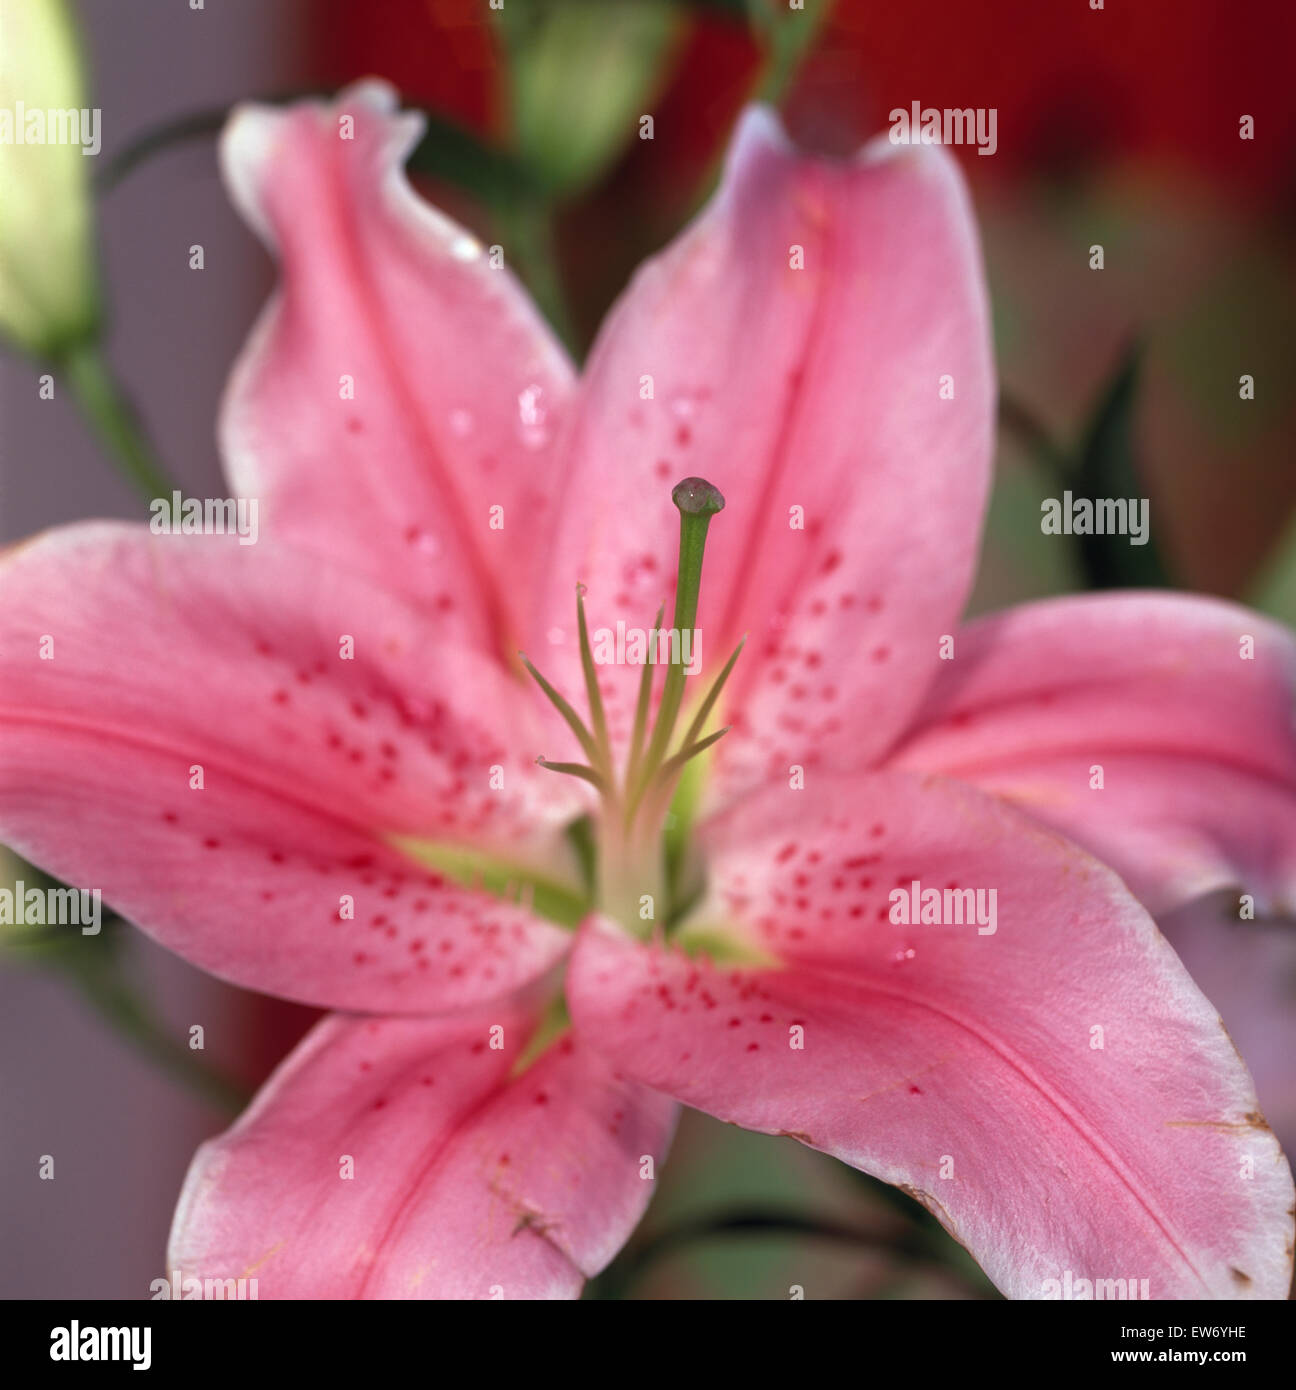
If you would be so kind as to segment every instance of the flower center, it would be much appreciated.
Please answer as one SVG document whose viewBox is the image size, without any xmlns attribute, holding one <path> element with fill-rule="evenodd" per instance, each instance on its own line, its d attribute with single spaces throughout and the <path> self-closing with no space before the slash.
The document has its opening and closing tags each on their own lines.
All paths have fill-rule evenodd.
<svg viewBox="0 0 1296 1390">
<path fill-rule="evenodd" d="M 743 647 L 740 642 L 703 698 L 681 736 L 675 737 L 689 679 L 684 652 L 697 651 L 697 618 L 704 551 L 710 520 L 726 503 L 714 485 L 696 477 L 683 479 L 672 491 L 672 501 L 680 513 L 679 556 L 671 652 L 655 718 L 649 731 L 656 663 L 644 660 L 629 746 L 619 767 L 612 747 L 586 621 L 584 585 L 578 583 L 576 598 L 580 652 L 589 717 L 588 724 L 522 653 L 522 663 L 571 730 L 585 755 L 586 762 L 552 762 L 542 757 L 536 761 L 549 771 L 582 779 L 595 787 L 602 799 L 597 819 L 595 882 L 597 907 L 637 935 L 648 935 L 656 923 L 667 927 L 678 913 L 685 892 L 662 831 L 685 769 L 729 731 L 726 727 L 704 736 L 706 724 Z M 651 636 L 660 634 L 665 604 L 659 610 Z"/>
</svg>

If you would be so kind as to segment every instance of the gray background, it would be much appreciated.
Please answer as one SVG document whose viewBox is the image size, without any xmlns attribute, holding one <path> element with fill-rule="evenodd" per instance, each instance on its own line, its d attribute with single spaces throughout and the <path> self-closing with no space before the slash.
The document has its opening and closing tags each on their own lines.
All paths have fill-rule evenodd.
<svg viewBox="0 0 1296 1390">
<path fill-rule="evenodd" d="M 225 1117 L 192 1096 L 113 1034 L 60 978 L 0 962 L 0 1297 L 148 1297 L 150 1281 L 161 1274 L 166 1233 L 175 1196 L 195 1145 L 225 1125 Z M 272 280 L 269 260 L 232 211 L 219 182 L 211 140 L 162 153 L 138 169 L 100 203 L 100 235 L 111 318 L 108 350 L 148 422 L 166 469 L 188 493 L 221 496 L 214 427 L 224 377 Z M 92 83 L 88 103 L 103 108 L 101 166 L 142 130 L 194 110 L 286 88 L 295 78 L 275 56 L 293 52 L 298 6 L 279 0 L 219 0 L 197 13 L 183 0 L 83 5 Z M 0 352 L 0 543 L 70 520 L 98 516 L 145 518 L 144 505 L 99 452 L 68 399 L 38 400 L 36 365 Z M 217 984 L 131 932 L 139 973 L 179 1032 L 195 1021 L 205 1025 L 210 1057 L 234 1069 L 253 1070 L 259 1004 Z M 198 241 L 207 249 L 203 272 L 188 269 L 188 247 Z M 54 1182 L 36 1176 L 41 1154 L 55 1156 Z"/>
</svg>

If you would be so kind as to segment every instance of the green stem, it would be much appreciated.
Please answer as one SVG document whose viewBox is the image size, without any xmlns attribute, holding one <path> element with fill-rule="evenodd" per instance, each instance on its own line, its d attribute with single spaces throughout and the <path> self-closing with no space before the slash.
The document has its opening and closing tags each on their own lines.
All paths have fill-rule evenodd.
<svg viewBox="0 0 1296 1390">
<path fill-rule="evenodd" d="M 85 997 L 118 1033 L 175 1078 L 231 1114 L 240 1113 L 251 1097 L 244 1089 L 199 1060 L 186 1044 L 171 1036 L 161 1021 L 144 1004 L 130 986 L 113 968 L 107 971 L 75 971 L 76 976 Z"/>
<path fill-rule="evenodd" d="M 56 364 L 68 378 L 79 408 L 99 440 L 121 469 L 148 502 L 160 497 L 170 499 L 174 486 L 160 469 L 137 412 L 126 395 L 97 343 L 89 342 L 70 349 Z"/>
<path fill-rule="evenodd" d="M 123 921 L 109 914 L 98 937 L 69 936 L 65 930 L 52 928 L 5 934 L 3 945 L 28 965 L 63 974 L 117 1033 L 181 1082 L 231 1114 L 240 1112 L 251 1098 L 247 1091 L 209 1066 L 184 1043 L 177 1039 L 164 1021 L 151 1010 L 130 981 L 121 961 Z"/>
<path fill-rule="evenodd" d="M 831 7 L 827 0 L 812 0 L 805 10 L 789 11 L 777 0 L 772 3 L 764 3 L 760 0 L 748 0 L 750 19 L 754 28 L 764 31 L 766 51 L 757 86 L 758 99 L 777 106 L 784 96 Z"/>
<path fill-rule="evenodd" d="M 632 1247 L 595 1282 L 586 1296 L 601 1299 L 622 1299 L 655 1262 L 690 1244 L 726 1237 L 783 1237 L 823 1240 L 895 1256 L 910 1266 L 934 1264 L 921 1234 L 903 1230 L 888 1237 L 859 1229 L 855 1226 L 796 1211 L 729 1211 L 693 1219 L 660 1233 Z"/>
</svg>

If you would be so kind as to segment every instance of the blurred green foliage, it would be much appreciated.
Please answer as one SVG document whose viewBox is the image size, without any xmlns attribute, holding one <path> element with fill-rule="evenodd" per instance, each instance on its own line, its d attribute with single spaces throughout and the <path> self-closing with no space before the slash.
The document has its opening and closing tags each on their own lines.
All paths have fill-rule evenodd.
<svg viewBox="0 0 1296 1390">
<path fill-rule="evenodd" d="M 678 6 L 658 0 L 536 0 L 524 6 L 512 5 L 491 12 L 502 34 L 507 61 L 504 66 L 516 154 L 550 197 L 566 197 L 600 178 L 633 135 L 641 117 L 647 114 L 672 44 L 681 31 L 683 15 Z"/>
</svg>

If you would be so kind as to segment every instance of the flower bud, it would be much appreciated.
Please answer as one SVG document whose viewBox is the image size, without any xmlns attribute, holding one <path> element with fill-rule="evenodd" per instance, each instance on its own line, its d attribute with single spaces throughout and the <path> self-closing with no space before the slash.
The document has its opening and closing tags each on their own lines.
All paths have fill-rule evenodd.
<svg viewBox="0 0 1296 1390">
<path fill-rule="evenodd" d="M 99 112 L 85 109 L 83 73 L 73 19 L 64 0 L 0 0 L 0 332 L 29 354 L 42 358 L 57 357 L 94 336 L 98 323 L 98 299 L 90 239 L 90 156 L 98 153 L 101 138 Z"/>
<path fill-rule="evenodd" d="M 649 0 L 623 0 L 616 5 L 583 3 L 570 0 L 537 0 L 528 4 L 507 4 L 496 12 L 507 52 L 514 120 L 520 152 L 552 193 L 563 196 L 590 185 L 616 159 L 636 130 L 645 137 L 647 109 L 678 31 L 680 16 L 674 7 Z"/>
</svg>

